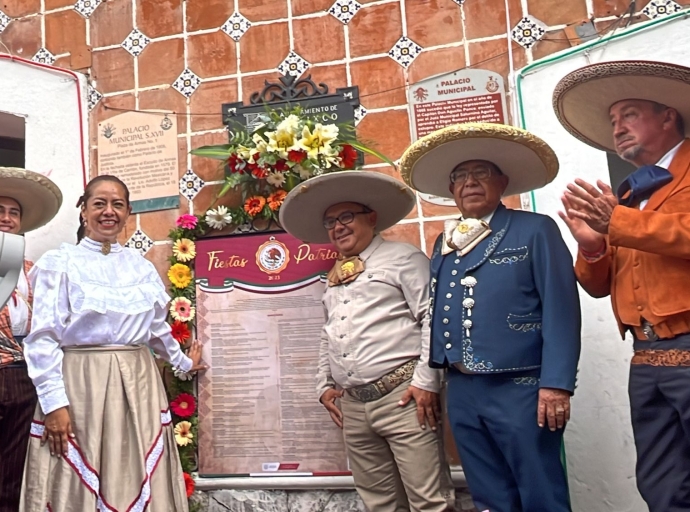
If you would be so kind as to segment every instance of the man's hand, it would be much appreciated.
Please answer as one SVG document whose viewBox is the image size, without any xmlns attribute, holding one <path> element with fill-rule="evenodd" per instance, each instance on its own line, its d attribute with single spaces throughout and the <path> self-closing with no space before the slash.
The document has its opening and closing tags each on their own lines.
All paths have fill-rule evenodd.
<svg viewBox="0 0 690 512">
<path fill-rule="evenodd" d="M 41 445 L 48 443 L 51 455 L 57 456 L 59 459 L 62 454 L 66 455 L 68 451 L 68 447 L 69 439 L 76 437 L 72 431 L 70 415 L 67 407 L 62 407 L 51 412 L 45 416 L 44 423 L 44 432 L 41 441 Z"/>
<path fill-rule="evenodd" d="M 581 249 L 586 252 L 591 253 L 599 252 L 605 245 L 605 236 L 594 230 L 583 220 L 577 217 L 573 214 L 574 208 L 567 196 L 564 194 L 561 198 L 564 207 L 564 211 L 557 212 L 562 220 L 563 220 Z"/>
<path fill-rule="evenodd" d="M 538 405 L 538 425 L 543 428 L 548 420 L 549 430 L 563 429 L 570 418 L 570 393 L 566 390 L 550 388 L 542 388 L 539 390 Z"/>
<path fill-rule="evenodd" d="M 342 418 L 343 420 L 342 412 L 335 403 L 335 401 L 343 396 L 343 390 L 336 390 L 331 388 L 324 392 L 320 398 L 320 401 L 328 411 L 333 421 L 339 428 L 343 429 L 343 425 Z"/>
<path fill-rule="evenodd" d="M 417 418 L 422 429 L 426 429 L 427 422 L 434 432 L 437 428 L 437 421 L 440 421 L 441 416 L 439 402 L 439 394 L 423 390 L 412 385 L 410 385 L 403 395 L 398 404 L 401 407 L 406 406 L 413 398 L 417 407 Z"/>
<path fill-rule="evenodd" d="M 569 217 L 574 217 L 582 220 L 588 224 L 590 228 L 599 233 L 604 234 L 608 234 L 610 221 L 614 208 L 618 205 L 618 201 L 610 187 L 601 181 L 597 181 L 598 190 L 592 185 L 580 179 L 576 179 L 574 183 L 568 185 L 565 195 L 571 206 L 567 213 Z"/>
</svg>

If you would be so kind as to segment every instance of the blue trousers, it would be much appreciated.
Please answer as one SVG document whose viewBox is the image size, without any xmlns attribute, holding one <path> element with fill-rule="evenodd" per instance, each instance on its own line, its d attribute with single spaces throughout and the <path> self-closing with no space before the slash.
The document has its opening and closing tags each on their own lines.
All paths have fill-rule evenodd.
<svg viewBox="0 0 690 512">
<path fill-rule="evenodd" d="M 633 364 L 630 371 L 629 388 L 632 422 L 637 454 L 636 476 L 638 489 L 649 508 L 650 512 L 677 512 L 690 510 L 690 366 L 654 366 Z M 683 335 L 672 339 L 653 342 L 645 341 L 635 341 L 634 350 L 668 350 L 673 349 L 690 350 L 690 335 Z"/>
<path fill-rule="evenodd" d="M 448 373 L 447 406 L 449 419 L 464 471 L 476 507 L 479 511 L 502 512 L 571 512 L 566 474 L 561 459 L 563 430 L 551 431 L 546 427 L 540 428 L 537 423 L 537 411 L 539 386 L 537 377 L 529 375 L 517 377 L 513 375 L 465 375 L 451 368 Z"/>
</svg>

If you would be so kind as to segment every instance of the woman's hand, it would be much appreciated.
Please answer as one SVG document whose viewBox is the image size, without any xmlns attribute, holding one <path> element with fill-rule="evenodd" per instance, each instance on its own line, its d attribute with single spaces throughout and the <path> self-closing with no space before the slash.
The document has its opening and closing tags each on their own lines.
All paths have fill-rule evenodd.
<svg viewBox="0 0 690 512">
<path fill-rule="evenodd" d="M 201 371 L 207 370 L 209 366 L 200 364 L 201 359 L 202 355 L 202 346 L 200 341 L 195 340 L 187 351 L 187 355 L 192 361 L 192 367 L 190 372 Z"/>
<path fill-rule="evenodd" d="M 45 416 L 44 431 L 41 442 L 42 445 L 48 442 L 51 454 L 59 457 L 63 454 L 67 455 L 69 438 L 74 439 L 75 435 L 72 431 L 70 415 L 67 406 L 53 411 Z"/>
</svg>

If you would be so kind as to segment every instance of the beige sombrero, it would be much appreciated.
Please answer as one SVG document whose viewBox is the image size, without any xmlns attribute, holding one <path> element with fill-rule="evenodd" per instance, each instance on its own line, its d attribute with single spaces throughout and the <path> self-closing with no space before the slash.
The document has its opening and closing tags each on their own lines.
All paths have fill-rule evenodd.
<svg viewBox="0 0 690 512">
<path fill-rule="evenodd" d="M 690 136 L 690 68 L 668 63 L 644 61 L 616 61 L 593 64 L 573 71 L 560 80 L 553 93 L 553 107 L 560 122 L 572 135 L 589 145 L 605 151 L 615 152 L 612 129 L 609 114 L 610 107 L 617 102 L 628 99 L 636 99 L 653 101 L 676 109 L 684 119 L 686 136 Z"/>
<path fill-rule="evenodd" d="M 401 174 L 405 182 L 418 191 L 442 197 L 453 198 L 448 188 L 450 172 L 460 163 L 471 160 L 484 160 L 492 162 L 509 178 L 509 183 L 504 195 L 508 196 L 522 193 L 542 187 L 552 181 L 557 174 L 559 165 L 556 154 L 543 140 L 524 130 L 506 125 L 486 123 L 467 123 L 449 126 L 434 132 L 420 139 L 410 146 L 403 155 L 400 162 Z"/>
<path fill-rule="evenodd" d="M 34 230 L 48 223 L 57 213 L 62 203 L 62 195 L 57 185 L 45 176 L 34 172 L 19 168 L 0 167 L 0 197 L 10 197 L 19 203 L 22 209 L 21 227 L 20 234 Z"/>
<path fill-rule="evenodd" d="M 356 171 L 352 170 L 327 173 L 310 179 L 296 186 L 286 197 L 280 209 L 279 219 L 282 227 L 293 236 L 306 242 L 317 243 L 329 243 L 328 231 L 323 227 L 323 216 L 327 209 L 336 204 L 346 202 L 357 202 L 377 212 L 377 232 L 382 231 L 394 225 L 408 214 L 414 206 L 416 201 L 414 193 L 410 188 L 395 178 L 374 171 Z"/>
</svg>

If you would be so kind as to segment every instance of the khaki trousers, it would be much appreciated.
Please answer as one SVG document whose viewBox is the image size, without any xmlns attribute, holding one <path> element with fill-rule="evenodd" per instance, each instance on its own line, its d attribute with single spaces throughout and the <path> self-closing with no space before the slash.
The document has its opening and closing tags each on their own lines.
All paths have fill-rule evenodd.
<svg viewBox="0 0 690 512">
<path fill-rule="evenodd" d="M 422 431 L 416 416 L 416 405 L 413 400 L 403 407 L 397 405 L 409 385 L 408 381 L 377 401 L 365 403 L 357 401 L 345 392 L 341 400 L 345 443 L 357 491 L 370 512 L 445 512 L 454 510 L 454 491 L 444 453 L 441 431 L 434 432 L 428 427 Z"/>
</svg>

